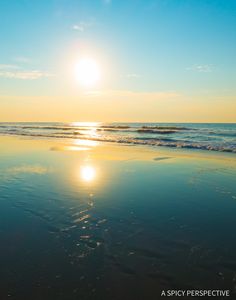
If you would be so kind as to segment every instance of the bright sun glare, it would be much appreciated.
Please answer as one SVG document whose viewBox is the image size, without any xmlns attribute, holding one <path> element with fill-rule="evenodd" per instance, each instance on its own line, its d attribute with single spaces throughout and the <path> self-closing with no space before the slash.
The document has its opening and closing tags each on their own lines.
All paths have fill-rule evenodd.
<svg viewBox="0 0 236 300">
<path fill-rule="evenodd" d="M 86 87 L 94 85 L 101 79 L 101 72 L 100 67 L 96 61 L 90 58 L 82 58 L 77 64 L 75 70 L 75 74 L 76 78 L 80 84 Z"/>
<path fill-rule="evenodd" d="M 81 177 L 84 181 L 88 182 L 93 181 L 96 175 L 96 173 L 95 168 L 94 168 L 91 166 L 85 166 L 81 167 L 80 171 Z"/>
</svg>

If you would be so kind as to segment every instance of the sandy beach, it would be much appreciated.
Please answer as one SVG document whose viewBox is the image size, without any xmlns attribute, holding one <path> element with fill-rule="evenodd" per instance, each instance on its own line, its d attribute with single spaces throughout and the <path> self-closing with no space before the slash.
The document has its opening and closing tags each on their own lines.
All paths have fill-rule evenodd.
<svg viewBox="0 0 236 300">
<path fill-rule="evenodd" d="M 174 299 L 193 300 L 202 299 L 236 300 L 236 99 L 236 0 L 31 0 L 0 0 L 0 300 L 153 300 Z"/>
<path fill-rule="evenodd" d="M 147 147 L 73 140 L 51 140 L 0 136 L 0 143 L 0 234 L 1 240 L 0 261 L 1 295 L 2 299 L 40 299 L 48 300 L 57 299 L 159 299 L 162 290 L 175 289 L 216 289 L 230 290 L 231 296 L 235 294 L 236 244 L 234 236 L 236 203 L 235 177 L 236 173 L 236 159 L 234 154 L 201 151 Z"/>
</svg>

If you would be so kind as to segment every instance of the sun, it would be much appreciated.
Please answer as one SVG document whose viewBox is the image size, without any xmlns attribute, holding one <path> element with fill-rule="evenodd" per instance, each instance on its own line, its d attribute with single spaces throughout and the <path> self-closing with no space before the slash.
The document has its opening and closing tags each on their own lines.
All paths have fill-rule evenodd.
<svg viewBox="0 0 236 300">
<path fill-rule="evenodd" d="M 101 72 L 99 64 L 93 59 L 91 58 L 83 58 L 76 64 L 75 69 L 75 75 L 78 82 L 82 85 L 86 87 L 90 87 L 94 85 L 101 80 Z"/>
</svg>

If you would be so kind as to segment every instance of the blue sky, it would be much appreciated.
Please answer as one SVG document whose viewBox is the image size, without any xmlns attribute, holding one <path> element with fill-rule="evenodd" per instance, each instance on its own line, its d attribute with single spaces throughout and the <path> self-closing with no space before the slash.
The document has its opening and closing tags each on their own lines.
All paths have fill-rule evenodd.
<svg viewBox="0 0 236 300">
<path fill-rule="evenodd" d="M 62 95 L 68 99 L 78 96 L 78 104 L 85 106 L 81 97 L 81 89 L 75 86 L 72 77 L 72 66 L 77 56 L 82 53 L 93 57 L 100 62 L 104 71 L 104 77 L 103 84 L 95 89 L 101 91 L 106 91 L 119 92 L 124 91 L 136 93 L 139 100 L 138 105 L 145 106 L 145 99 L 141 99 L 140 95 L 150 93 L 150 97 L 155 93 L 174 95 L 179 95 L 181 99 L 190 99 L 191 105 L 204 109 L 202 100 L 205 104 L 205 109 L 219 102 L 219 98 L 224 100 L 227 107 L 231 112 L 229 116 L 225 110 L 225 120 L 233 121 L 232 109 L 235 104 L 236 86 L 235 82 L 236 74 L 236 36 L 235 32 L 236 24 L 236 1 L 230 0 L 79 0 L 42 0 L 38 1 L 26 0 L 0 0 L 0 104 L 8 111 L 6 100 L 17 107 L 17 102 L 19 97 L 44 97 L 52 97 L 56 98 Z M 143 119 L 139 112 L 136 117 L 130 115 L 130 119 Z M 42 105 L 46 107 L 48 100 L 42 99 Z M 146 112 L 145 121 L 149 118 Z M 14 115 L 9 112 L 9 118 Z M 212 120 L 217 120 L 216 114 Z M 68 115 L 68 119 L 75 117 Z M 167 115 L 169 110 L 164 110 Z M 73 99 L 70 105 L 74 105 Z M 193 113 L 193 107 L 189 110 Z"/>
</svg>

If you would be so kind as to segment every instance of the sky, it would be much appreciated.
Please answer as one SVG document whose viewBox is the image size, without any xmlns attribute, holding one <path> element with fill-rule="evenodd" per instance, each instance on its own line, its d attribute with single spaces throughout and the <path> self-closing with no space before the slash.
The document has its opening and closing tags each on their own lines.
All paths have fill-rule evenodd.
<svg viewBox="0 0 236 300">
<path fill-rule="evenodd" d="M 230 0 L 43 0 L 0 0 L 0 121 L 63 121 L 146 122 L 236 122 L 236 0 Z M 76 65 L 85 58 L 92 59 L 99 68 L 101 75 L 99 80 L 87 87 L 77 80 Z"/>
</svg>

